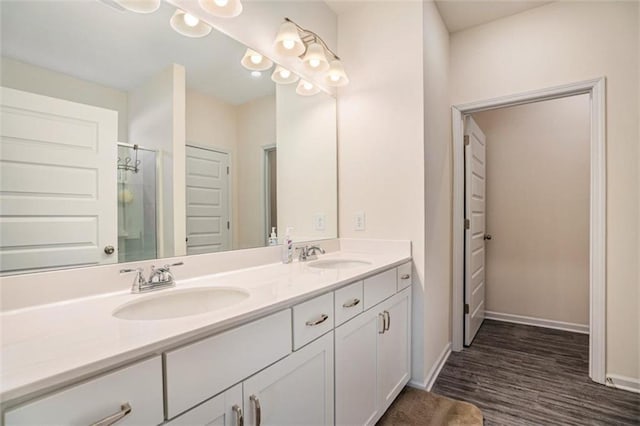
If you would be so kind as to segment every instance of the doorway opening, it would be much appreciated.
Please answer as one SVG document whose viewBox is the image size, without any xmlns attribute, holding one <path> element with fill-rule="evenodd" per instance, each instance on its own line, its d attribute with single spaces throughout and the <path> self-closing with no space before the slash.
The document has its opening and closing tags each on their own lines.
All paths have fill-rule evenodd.
<svg viewBox="0 0 640 426">
<path fill-rule="evenodd" d="M 265 245 L 269 245 L 269 237 L 272 229 L 276 228 L 277 233 L 278 220 L 277 213 L 277 149 L 275 145 L 264 146 L 264 200 L 265 222 Z"/>
<path fill-rule="evenodd" d="M 454 351 L 461 351 L 465 343 L 470 343 L 485 316 L 477 313 L 483 309 L 478 300 L 472 301 L 472 290 L 478 289 L 478 282 L 470 283 L 474 277 L 477 281 L 478 261 L 473 270 L 467 265 L 465 275 L 465 260 L 485 255 L 481 249 L 489 236 L 481 222 L 486 219 L 481 215 L 471 215 L 485 189 L 479 186 L 480 179 L 474 183 L 469 175 L 465 181 L 465 150 L 483 149 L 481 130 L 473 130 L 471 115 L 480 112 L 585 94 L 589 96 L 589 190 L 588 247 L 589 261 L 588 268 L 589 290 L 589 376 L 596 382 L 605 384 L 605 203 L 606 197 L 605 176 L 605 82 L 603 78 L 573 84 L 461 105 L 452 107 L 454 155 L 453 288 L 452 322 L 453 326 L 452 347 Z M 478 178 L 484 172 L 478 166 L 480 160 L 473 171 Z M 465 185 L 472 191 L 474 196 L 465 197 Z M 468 276 L 470 284 L 465 293 L 465 280 Z M 471 161 L 466 160 L 467 168 L 474 167 Z M 469 140 L 469 145 L 465 145 L 465 140 Z"/>
</svg>

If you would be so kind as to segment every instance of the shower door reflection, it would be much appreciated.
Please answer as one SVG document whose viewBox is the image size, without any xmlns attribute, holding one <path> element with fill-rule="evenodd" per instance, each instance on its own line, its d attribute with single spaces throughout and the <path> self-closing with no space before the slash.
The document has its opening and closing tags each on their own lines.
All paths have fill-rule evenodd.
<svg viewBox="0 0 640 426">
<path fill-rule="evenodd" d="M 118 143 L 117 185 L 118 189 L 118 262 L 127 262 L 157 258 L 157 222 L 156 199 L 156 152 L 136 145 Z"/>
</svg>

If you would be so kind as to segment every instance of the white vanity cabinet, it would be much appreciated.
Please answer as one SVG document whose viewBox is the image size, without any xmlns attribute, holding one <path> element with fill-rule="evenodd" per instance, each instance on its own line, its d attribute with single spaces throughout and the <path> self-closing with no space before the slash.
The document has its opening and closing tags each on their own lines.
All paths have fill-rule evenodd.
<svg viewBox="0 0 640 426">
<path fill-rule="evenodd" d="M 281 361 L 246 380 L 243 384 L 245 419 L 245 426 L 277 426 L 292 425 L 321 426 L 334 424 L 334 383 L 333 354 L 333 333 L 331 332 L 290 355 Z"/>
<path fill-rule="evenodd" d="M 383 414 L 410 378 L 410 353 L 411 289 L 407 288 L 336 328 L 335 333 L 335 369 L 336 425 L 373 425 Z"/>
<path fill-rule="evenodd" d="M 71 387 L 5 412 L 4 425 L 92 425 L 111 417 L 111 421 L 102 424 L 111 424 L 117 421 L 117 425 L 153 425 L 162 423 L 163 417 L 162 363 L 160 357 L 157 356 L 151 359 L 137 363 Z"/>
<path fill-rule="evenodd" d="M 242 385 L 238 384 L 230 389 L 215 397 L 201 404 L 189 411 L 166 423 L 167 426 L 206 426 L 210 425 L 221 426 L 239 426 L 243 425 L 242 395 Z"/>
</svg>

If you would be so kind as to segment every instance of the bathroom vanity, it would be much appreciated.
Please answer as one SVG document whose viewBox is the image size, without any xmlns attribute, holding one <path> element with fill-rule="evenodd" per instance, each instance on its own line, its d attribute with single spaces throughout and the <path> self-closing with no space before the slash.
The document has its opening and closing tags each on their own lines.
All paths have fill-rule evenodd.
<svg viewBox="0 0 640 426">
<path fill-rule="evenodd" d="M 411 294 L 412 275 L 408 241 L 404 251 L 332 252 L 315 261 L 263 265 L 231 272 L 179 280 L 176 288 L 147 294 L 132 294 L 126 291 L 3 313 L 2 390 L 4 424 L 150 424 L 297 425 L 372 424 L 378 420 L 410 378 Z M 213 290 L 245 292 L 246 296 L 208 312 L 189 315 L 171 309 L 172 294 Z M 148 310 L 148 300 L 166 300 L 166 318 L 158 318 L 158 311 Z M 142 306 L 135 319 L 118 318 L 116 313 L 129 306 Z"/>
</svg>

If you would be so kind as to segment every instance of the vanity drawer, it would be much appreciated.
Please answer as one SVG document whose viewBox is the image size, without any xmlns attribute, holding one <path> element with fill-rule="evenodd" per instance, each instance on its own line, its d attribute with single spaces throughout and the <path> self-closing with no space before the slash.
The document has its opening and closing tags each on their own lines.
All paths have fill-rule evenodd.
<svg viewBox="0 0 640 426">
<path fill-rule="evenodd" d="M 163 422 L 162 364 L 159 356 L 115 371 L 13 409 L 6 412 L 4 418 L 4 425 L 31 425 L 58 424 L 89 425 L 121 411 L 124 415 L 123 406 L 126 402 L 130 407 L 130 412 L 119 421 L 117 425 L 155 425 Z"/>
<path fill-rule="evenodd" d="M 396 293 L 397 287 L 397 271 L 395 267 L 393 269 L 386 271 L 364 280 L 364 309 L 366 310 L 376 305 L 382 301 Z"/>
<path fill-rule="evenodd" d="M 335 291 L 334 298 L 335 302 L 334 306 L 335 318 L 335 325 L 337 326 L 352 318 L 363 311 L 363 284 L 362 280 Z"/>
<path fill-rule="evenodd" d="M 412 285 L 412 262 L 408 262 L 399 266 L 397 269 L 397 290 L 398 292 Z"/>
<path fill-rule="evenodd" d="M 333 329 L 334 325 L 333 298 L 333 293 L 329 293 L 300 304 L 293 307 L 293 338 L 294 350 L 296 350 Z"/>
<path fill-rule="evenodd" d="M 165 364 L 167 415 L 171 418 L 199 403 L 217 394 L 287 355 L 291 352 L 291 311 L 287 309 L 277 313 L 178 349 L 164 353 Z"/>
</svg>

